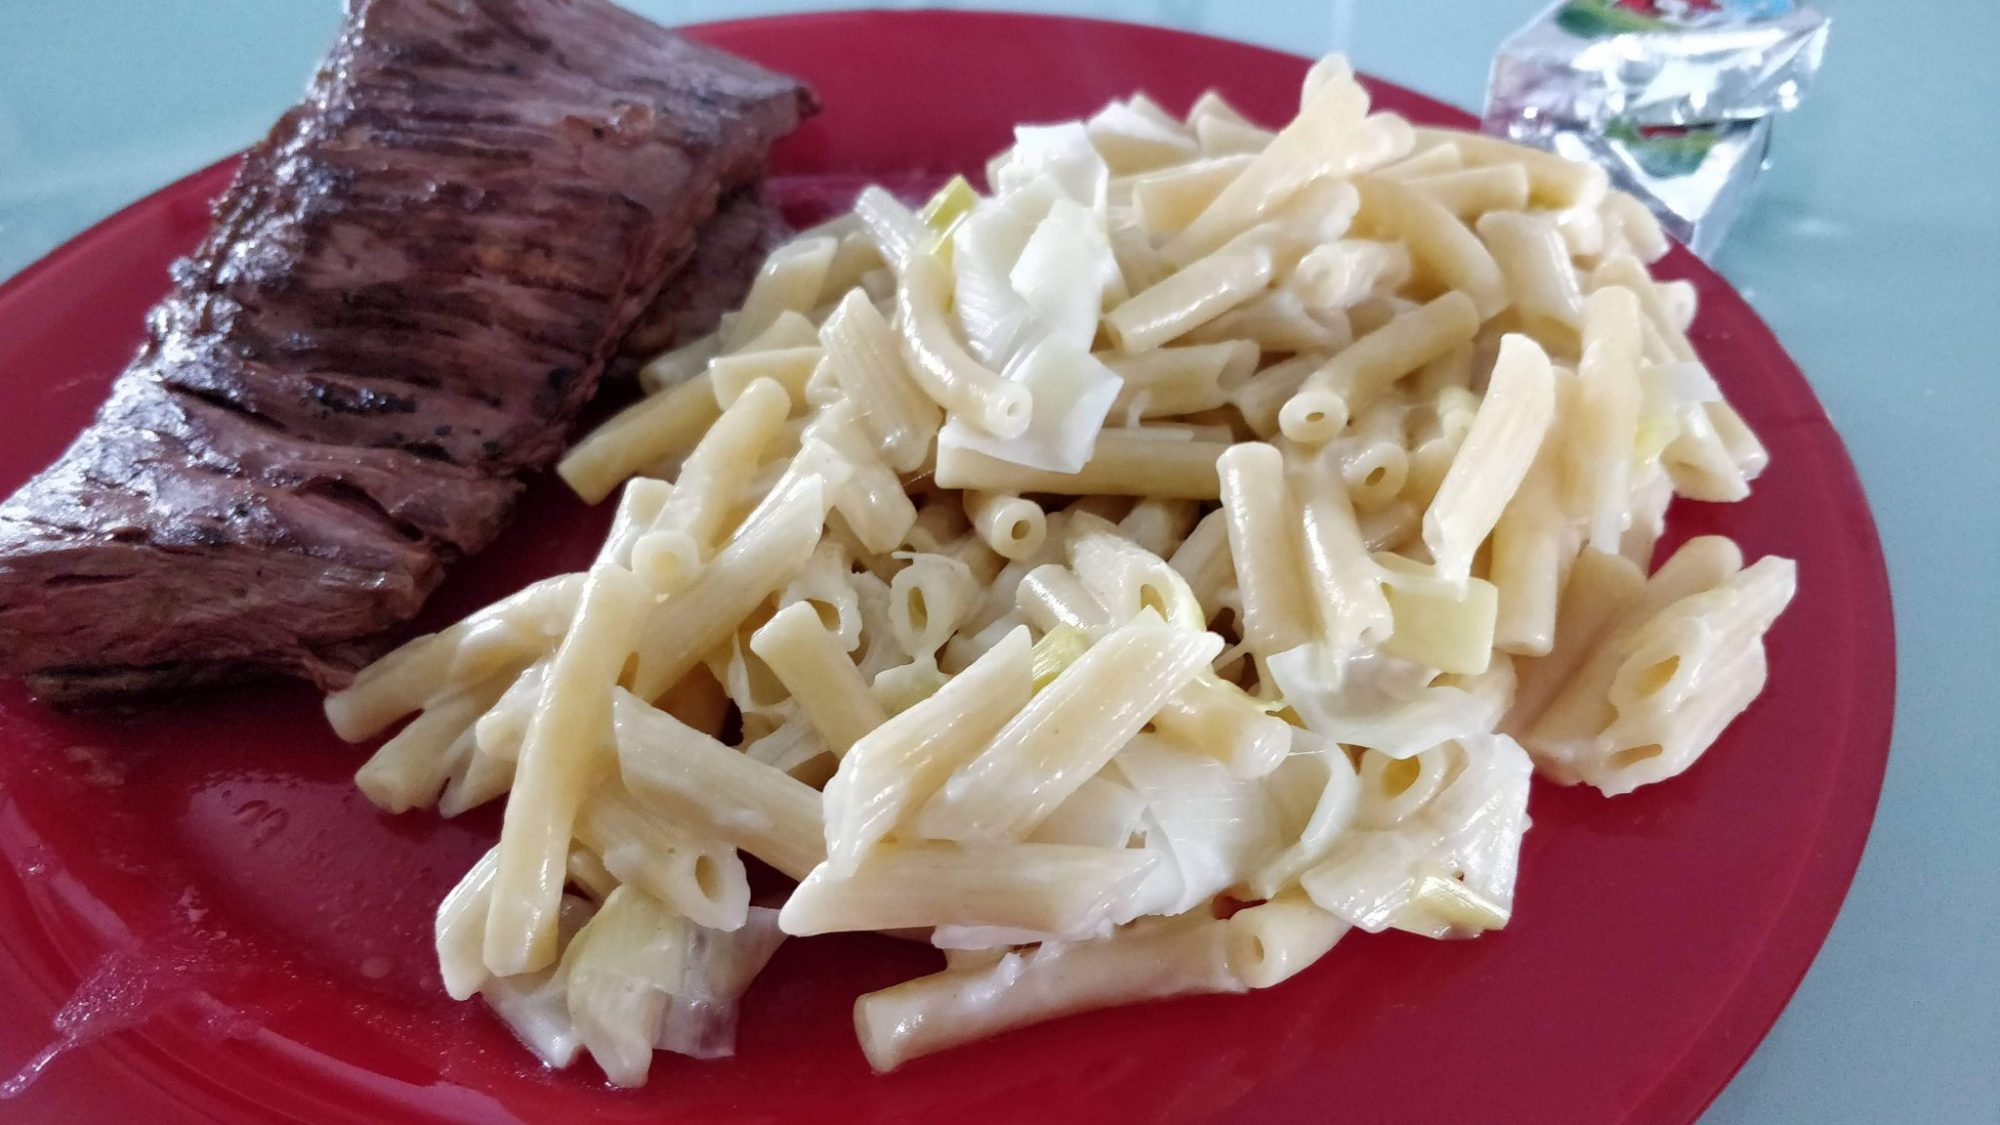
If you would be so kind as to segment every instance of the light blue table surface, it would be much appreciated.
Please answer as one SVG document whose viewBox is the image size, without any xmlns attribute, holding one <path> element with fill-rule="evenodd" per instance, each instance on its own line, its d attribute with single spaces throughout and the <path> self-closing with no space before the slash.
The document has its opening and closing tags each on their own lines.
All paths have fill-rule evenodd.
<svg viewBox="0 0 2000 1125">
<path fill-rule="evenodd" d="M 1789 1009 L 1705 1119 L 1711 1123 L 2000 1122 L 2000 746 L 1995 746 L 1993 704 L 2000 687 L 2000 263 L 2000 6 L 1976 0 L 1825 2 L 1837 21 L 1826 68 L 1805 107 L 1780 124 L 1775 168 L 1717 264 L 1770 323 L 1812 381 L 1857 461 L 1885 542 L 1894 590 L 1900 667 L 1894 750 L 1871 842 L 1839 921 Z M 0 0 L 0 279 L 129 201 L 254 140 L 293 99 L 339 20 L 335 0 Z M 1476 109 L 1492 49 L 1540 0 L 1235 0 L 1099 0 L 1011 7 L 1168 24 L 1305 53 L 1344 48 L 1364 70 Z M 779 0 L 631 0 L 650 16 L 682 22 L 840 6 Z"/>
</svg>

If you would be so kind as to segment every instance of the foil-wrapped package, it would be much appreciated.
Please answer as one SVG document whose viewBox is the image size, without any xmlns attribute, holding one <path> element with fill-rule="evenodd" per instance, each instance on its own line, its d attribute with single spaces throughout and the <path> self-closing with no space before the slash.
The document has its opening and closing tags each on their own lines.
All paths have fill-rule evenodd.
<svg viewBox="0 0 2000 1125">
<path fill-rule="evenodd" d="M 1610 172 L 1614 185 L 1647 202 L 1669 234 L 1703 258 L 1711 256 L 1747 203 L 1769 151 L 1773 119 L 1685 127 L 1636 127 L 1617 123 L 1605 130 L 1543 122 L 1533 129 L 1511 128 L 1501 135 L 1571 158 L 1600 164 Z"/>
<path fill-rule="evenodd" d="M 1638 125 L 1703 125 L 1757 119 L 1795 108 L 1821 63 L 1828 30 L 1827 18 L 1790 0 L 1564 0 L 1503 43 L 1493 65 L 1487 105 L 1488 119 L 1546 119 L 1600 126 L 1619 119 Z"/>
<path fill-rule="evenodd" d="M 1704 257 L 1716 248 L 1747 201 L 1770 148 L 1773 117 L 1796 106 L 1822 61 L 1829 23 L 1823 15 L 1792 0 L 1562 0 L 1503 43 L 1494 62 L 1484 118 L 1485 131 L 1604 165 L 1619 185 L 1647 202 L 1675 236 Z"/>
</svg>

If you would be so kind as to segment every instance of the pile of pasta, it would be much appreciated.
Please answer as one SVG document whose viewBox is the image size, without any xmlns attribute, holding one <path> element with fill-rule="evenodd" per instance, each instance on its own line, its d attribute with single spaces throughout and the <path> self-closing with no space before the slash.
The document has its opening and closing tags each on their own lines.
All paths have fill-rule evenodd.
<svg viewBox="0 0 2000 1125">
<path fill-rule="evenodd" d="M 858 998 L 855 1026 L 875 1068 L 1064 1013 L 1155 997 L 1269 987 L 1301 971 L 1352 928 L 1465 938 L 1508 922 L 1532 772 L 1617 795 L 1685 771 L 1763 687 L 1765 632 L 1793 595 L 1794 565 L 1699 537 L 1650 568 L 1669 500 L 1740 501 L 1767 457 L 1688 344 L 1694 291 L 1647 273 L 1667 244 L 1647 211 L 1588 165 L 1371 111 L 1348 66 L 1335 57 L 1312 68 L 1295 121 L 1269 133 L 1208 94 L 1182 119 L 1137 96 L 1078 122 L 1024 128 L 987 170 L 987 195 L 957 179 L 917 210 L 880 190 L 776 251 L 719 331 L 647 365 L 646 396 L 577 445 L 560 473 L 590 503 L 621 491 L 610 535 L 588 571 L 549 579 L 391 653 L 326 703 L 341 736 L 367 740 L 408 719 L 358 774 L 380 807 L 456 813 L 508 794 L 500 840 L 439 908 L 437 951 L 450 994 L 482 997 L 552 1065 L 586 1050 L 617 1084 L 643 1083 L 656 1048 L 704 1057 L 731 1051 L 737 1000 L 784 937 L 875 930 L 942 949 L 941 971 Z M 787 896 L 753 906 L 746 854 L 797 883 Z"/>
</svg>

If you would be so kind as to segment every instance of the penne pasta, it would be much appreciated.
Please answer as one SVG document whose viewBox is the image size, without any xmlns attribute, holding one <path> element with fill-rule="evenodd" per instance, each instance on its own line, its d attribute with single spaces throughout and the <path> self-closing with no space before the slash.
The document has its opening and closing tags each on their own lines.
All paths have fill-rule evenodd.
<svg viewBox="0 0 2000 1125">
<path fill-rule="evenodd" d="M 1157 249 L 1132 206 L 1109 207 L 1105 218 L 1106 232 L 1120 276 L 1129 292 L 1140 291 L 1157 284 L 1172 272 L 1172 266 Z"/>
<path fill-rule="evenodd" d="M 1513 306 L 1527 331 L 1550 346 L 1573 339 L 1582 331 L 1583 297 L 1566 243 L 1555 224 L 1544 217 L 1509 211 L 1490 211 L 1479 218 L 1475 229 L 1497 264 L 1511 293 Z"/>
<path fill-rule="evenodd" d="M 1209 673 L 1199 673 L 1164 703 L 1151 721 L 1161 734 L 1226 766 L 1234 777 L 1245 779 L 1261 778 L 1277 768 L 1291 748 L 1291 726 L 1273 714 L 1271 706 L 1249 695 L 1238 686 Z"/>
<path fill-rule="evenodd" d="M 860 600 L 853 583 L 853 559 L 847 548 L 829 539 L 821 539 L 804 569 L 783 588 L 778 597 L 779 611 L 803 602 L 832 634 L 837 650 L 844 653 L 856 650 L 862 644 L 865 625 L 860 608 Z"/>
<path fill-rule="evenodd" d="M 1495 164 L 1469 168 L 1441 167 L 1436 173 L 1412 176 L 1407 172 L 1392 176 L 1433 199 L 1462 221 L 1470 223 L 1491 212 L 1521 212 L 1527 209 L 1530 190 L 1530 181 L 1526 168 L 1519 164 Z M 1456 147 L 1441 146 L 1428 151 L 1436 153 L 1456 153 Z"/>
<path fill-rule="evenodd" d="M 642 585 L 627 572 L 610 566 L 593 569 L 579 595 L 575 620 L 554 657 L 540 702 L 524 736 L 517 767 L 516 788 L 503 821 L 484 940 L 484 959 L 489 971 L 502 976 L 534 971 L 552 963 L 557 956 L 556 931 L 563 871 L 569 852 L 573 826 L 585 791 L 609 765 L 606 744 L 609 734 L 611 691 L 617 672 L 633 646 L 646 594 Z"/>
<path fill-rule="evenodd" d="M 1253 240 L 1233 243 L 1182 268 L 1152 286 L 1137 293 L 1105 315 L 1104 326 L 1113 344 L 1124 352 L 1136 352 L 1163 345 L 1216 318 L 1262 291 L 1274 276 L 1276 264 L 1270 248 Z"/>
<path fill-rule="evenodd" d="M 1193 918 L 1122 932 L 1108 940 L 1069 944 L 1049 943 L 1024 952 L 1010 952 L 989 966 L 947 970 L 859 997 L 854 1018 L 865 1055 L 876 1072 L 891 1070 L 912 1059 L 1015 1028 L 1082 1011 L 1184 994 L 1245 991 L 1247 984 L 1231 971 L 1229 928 L 1211 918 Z"/>
<path fill-rule="evenodd" d="M 1150 554 L 1164 558 L 1172 554 L 1194 529 L 1202 514 L 1199 505 L 1192 501 L 1148 498 L 1140 501 L 1118 521 L 1118 531 L 1128 540 Z"/>
<path fill-rule="evenodd" d="M 1091 776 L 1221 649 L 1216 637 L 1142 621 L 1119 628 L 1096 643 L 1024 706 L 977 756 L 954 772 L 918 814 L 915 825 L 925 838 L 935 840 L 988 841 L 1022 839 Z"/>
<path fill-rule="evenodd" d="M 823 408 L 802 432 L 802 452 L 816 456 L 831 472 L 826 474 L 830 487 L 828 502 L 866 553 L 889 552 L 900 543 L 916 519 L 916 511 L 897 473 L 880 457 L 878 449 L 859 434 L 852 408 L 844 402 Z"/>
<path fill-rule="evenodd" d="M 1065 547 L 1071 570 L 1092 599 L 1104 609 L 1113 623 L 1128 622 L 1149 611 L 1175 626 L 1199 632 L 1205 628 L 1205 613 L 1178 573 L 1157 555 L 1132 542 L 1117 528 L 1084 516 L 1072 521 Z"/>
<path fill-rule="evenodd" d="M 630 678 L 632 690 L 643 699 L 656 699 L 747 617 L 754 608 L 807 564 L 819 539 L 825 511 L 822 477 L 806 476 L 777 489 L 684 589 L 655 605 L 642 624 Z"/>
<path fill-rule="evenodd" d="M 1184 579 L 1199 602 L 1206 607 L 1216 607 L 1237 586 L 1228 537 L 1228 516 L 1226 510 L 1219 509 L 1205 515 L 1169 558 L 1169 563 Z"/>
<path fill-rule="evenodd" d="M 1211 609 L 1227 601 L 1236 587 L 1236 562 L 1230 558 L 1230 531 L 1227 511 L 1217 508 L 1203 517 L 1174 550 L 1167 563 L 1185 580 L 1196 601 Z"/>
<path fill-rule="evenodd" d="M 1600 166 L 1565 159 L 1543 151 L 1481 134 L 1449 129 L 1417 128 L 1414 135 L 1420 150 L 1448 144 L 1470 165 L 1515 164 L 1523 168 L 1529 176 L 1531 202 L 1537 206 L 1558 210 L 1581 206 L 1598 206 L 1605 201 L 1608 191 L 1608 176 Z"/>
<path fill-rule="evenodd" d="M 1589 551 L 1580 557 L 1564 591 L 1554 646 L 1548 658 L 1523 662 L 1513 706 L 1504 720 L 1504 728 L 1536 742 L 1539 730 L 1548 740 L 1595 733 L 1609 719 L 1605 697 L 1618 665 L 1620 644 L 1647 619 L 1677 600 L 1716 587 L 1742 568 L 1742 554 L 1733 542 L 1708 535 L 1689 540 L 1649 578 L 1623 558 Z"/>
<path fill-rule="evenodd" d="M 823 349 L 814 344 L 808 345 L 719 356 L 708 364 L 709 382 L 718 404 L 726 411 L 749 386 L 766 379 L 782 389 L 791 403 L 804 402 L 807 382 L 818 368 L 824 355 Z"/>
<path fill-rule="evenodd" d="M 913 658 L 932 658 L 965 619 L 976 610 L 980 601 L 980 583 L 967 564 L 946 555 L 923 553 L 912 555 L 907 564 L 890 582 L 890 624 L 899 645 Z"/>
<path fill-rule="evenodd" d="M 1368 299 L 1387 295 L 1407 282 L 1413 269 L 1409 253 L 1401 244 L 1360 239 L 1341 239 L 1316 246 L 1301 257 L 1285 284 L 1308 308 L 1319 311 L 1346 310 Z"/>
<path fill-rule="evenodd" d="M 705 377 L 693 377 L 624 409 L 586 436 L 557 463 L 556 473 L 587 503 L 598 503 L 627 478 L 668 459 L 682 456 L 692 449 L 721 413 L 712 388 Z"/>
<path fill-rule="evenodd" d="M 1251 340 L 1260 352 L 1276 354 L 1329 351 L 1347 346 L 1351 341 L 1351 328 L 1340 310 L 1310 311 L 1295 292 L 1282 288 L 1266 292 L 1197 328 L 1181 337 L 1192 346 L 1215 341 Z"/>
<path fill-rule="evenodd" d="M 1640 306 L 1634 294 L 1620 286 L 1595 290 L 1584 306 L 1582 359 L 1579 367 L 1573 419 L 1566 426 L 1561 475 L 1562 508 L 1586 526 L 1588 545 L 1598 551 L 1617 552 L 1623 532 L 1631 523 L 1631 452 L 1637 447 L 1642 390 L 1640 375 Z"/>
<path fill-rule="evenodd" d="M 1274 137 L 1271 132 L 1247 122 L 1216 116 L 1207 116 L 1194 123 L 1200 151 L 1206 156 L 1213 157 L 1256 154 L 1267 148 Z"/>
<path fill-rule="evenodd" d="M 1275 440 L 1281 433 L 1280 412 L 1300 390 L 1307 380 L 1325 361 L 1317 355 L 1300 355 L 1274 364 L 1259 371 L 1230 393 L 1230 402 L 1252 432 L 1265 441 Z M 1337 426 L 1330 432 L 1338 432 Z"/>
<path fill-rule="evenodd" d="M 832 295 L 843 294 L 861 286 L 866 275 L 887 265 L 874 240 L 856 216 L 851 212 L 802 233 L 800 237 L 833 237 L 837 244 L 819 293 L 822 300 Z M 816 308 L 825 308 L 823 303 Z"/>
<path fill-rule="evenodd" d="M 1448 581 L 1462 583 L 1470 573 L 1473 555 L 1491 532 L 1528 471 L 1554 417 L 1554 372 L 1542 350 L 1526 337 L 1511 334 L 1505 337 L 1486 397 L 1437 494 L 1423 518 L 1423 538 L 1437 564 L 1438 574 Z"/>
<path fill-rule="evenodd" d="M 699 925 L 726 932 L 741 928 L 748 918 L 750 890 L 744 865 L 734 849 L 715 839 L 705 839 L 685 830 L 662 810 L 646 804 L 619 787 L 605 785 L 584 802 L 575 824 L 575 839 L 597 858 L 605 873 L 620 885 L 631 885 Z"/>
<path fill-rule="evenodd" d="M 867 680 L 842 648 L 836 634 L 828 630 L 819 613 L 808 603 L 795 603 L 779 611 L 751 637 L 750 647 L 774 674 L 836 757 L 887 720 L 887 715 L 873 699 Z"/>
<path fill-rule="evenodd" d="M 1410 472 L 1410 457 L 1406 446 L 1405 425 L 1408 409 L 1403 403 L 1391 400 L 1379 402 L 1350 423 L 1349 433 L 1325 445 L 1320 457 L 1338 470 L 1354 508 L 1371 511 L 1395 499 L 1403 490 Z"/>
<path fill-rule="evenodd" d="M 1620 249 L 1645 262 L 1655 262 L 1666 255 L 1672 246 L 1658 219 L 1646 205 L 1628 192 L 1613 190 L 1600 203 L 1606 224 L 1617 231 Z"/>
<path fill-rule="evenodd" d="M 1253 124 L 1220 93 L 1213 89 L 1207 89 L 1195 98 L 1184 118 L 1184 127 L 1191 135 L 1202 120 L 1217 119 L 1240 125 Z"/>
<path fill-rule="evenodd" d="M 657 593 L 672 593 L 684 588 L 694 572 L 714 551 L 727 520 L 791 408 L 786 392 L 774 381 L 761 378 L 746 388 L 722 413 L 687 458 L 674 490 L 646 529 L 636 537 L 630 550 L 632 569 Z"/>
<path fill-rule="evenodd" d="M 1681 410 L 1679 432 L 1662 451 L 1661 462 L 1678 495 L 1709 502 L 1737 502 L 1749 496 L 1749 482 L 1762 467 L 1765 459 L 1761 445 L 1728 406 L 1700 402 Z M 1720 417 L 1738 441 L 1734 450 L 1717 424 Z"/>
<path fill-rule="evenodd" d="M 1646 601 L 1660 607 L 1635 628 L 1605 637 L 1580 673 L 1528 732 L 1526 743 L 1541 769 L 1562 782 L 1583 781 L 1612 796 L 1671 777 L 1687 769 L 1762 689 L 1766 672 L 1762 637 L 1790 601 L 1796 588 L 1795 566 L 1788 560 L 1768 557 L 1725 578 L 1712 587 L 1672 597 L 1677 591 L 1649 589 Z"/>
<path fill-rule="evenodd" d="M 1461 292 L 1470 298 L 1482 319 L 1490 318 L 1509 305 L 1507 281 L 1496 261 L 1474 233 L 1440 203 L 1413 188 L 1393 180 L 1365 176 L 1357 179 L 1361 205 L 1357 221 L 1375 231 L 1404 241 L 1418 270 L 1443 290 Z"/>
<path fill-rule="evenodd" d="M 1340 168 L 1348 156 L 1367 110 L 1367 96 L 1348 70 L 1330 74 L 1303 102 L 1298 116 L 1258 151 L 1252 162 L 1213 199 L 1164 249 L 1169 260 L 1186 263 L 1204 256 L 1256 224 L 1266 212 L 1307 181 Z M 1202 121 L 1213 116 L 1227 121 L 1227 116 L 1212 111 L 1193 121 L 1199 137 Z"/>
<path fill-rule="evenodd" d="M 723 341 L 719 330 L 677 346 L 649 360 L 636 374 L 643 391 L 649 395 L 657 395 L 700 375 L 711 360 L 721 353 Z"/>
<path fill-rule="evenodd" d="M 1442 175 L 1463 170 L 1466 163 L 1457 146 L 1449 141 L 1421 146 L 1414 153 L 1377 170 L 1379 174 L 1391 178 L 1406 180 Z"/>
<path fill-rule="evenodd" d="M 523 671 L 480 718 L 474 726 L 475 744 L 482 754 L 497 759 L 517 762 L 521 744 L 547 681 L 550 665 L 549 660 L 540 660 Z"/>
<path fill-rule="evenodd" d="M 1032 556 L 1040 549 L 1047 536 L 1047 518 L 1040 506 L 1015 494 L 967 491 L 964 501 L 967 516 L 975 533 L 993 552 L 1006 559 L 1018 559 Z"/>
<path fill-rule="evenodd" d="M 1132 356 L 1111 356 L 1106 363 L 1123 382 L 1111 409 L 1112 417 L 1160 418 L 1211 410 L 1228 403 L 1230 390 L 1250 377 L 1259 362 L 1261 347 L 1250 339 L 1234 339 L 1221 342 L 1159 348 Z"/>
<path fill-rule="evenodd" d="M 498 866 L 498 854 L 495 848 L 485 853 L 448 893 L 440 905 L 434 927 L 434 942 L 438 953 L 440 972 L 446 992 L 455 1000 L 466 1000 L 475 995 L 491 976 L 484 959 L 483 948 L 486 920 L 491 907 L 493 882 Z"/>
<path fill-rule="evenodd" d="M 826 787 L 826 845 L 829 866 L 836 872 L 851 871 L 864 854 L 895 829 L 1028 702 L 1033 682 L 1027 631 L 1018 627 L 925 699 L 902 711 L 855 743 Z"/>
<path fill-rule="evenodd" d="M 1306 604 L 1319 633 L 1336 651 L 1347 652 L 1380 645 L 1391 638 L 1396 626 L 1394 607 L 1384 590 L 1385 574 L 1370 554 L 1346 492 L 1323 464 L 1307 463 L 1288 475 L 1299 511 L 1299 533 L 1305 567 Z"/>
<path fill-rule="evenodd" d="M 1286 437 L 1305 444 L 1320 444 L 1335 436 L 1358 410 L 1378 397 L 1402 377 L 1473 339 L 1481 321 L 1472 299 L 1454 291 L 1399 316 L 1355 341 L 1305 378 L 1296 394 L 1282 405 L 1277 420 Z"/>
<path fill-rule="evenodd" d="M 631 549 L 641 535 L 650 528 L 671 497 L 673 487 L 669 482 L 648 477 L 636 477 L 628 481 L 622 490 L 612 523 L 593 565 L 614 565 L 631 569 Z"/>
<path fill-rule="evenodd" d="M 1328 952 L 1351 927 L 1343 920 L 1317 907 L 1304 894 L 1290 893 L 1237 912 L 1224 923 L 1227 958 L 1231 973 L 1251 988 L 1269 988 L 1292 978 Z"/>
<path fill-rule="evenodd" d="M 1546 656 L 1554 646 L 1560 591 L 1574 551 L 1569 519 L 1561 498 L 1561 457 L 1565 442 L 1545 441 L 1493 530 L 1488 576 L 1497 593 L 1494 646 L 1500 652 L 1524 656 Z M 1561 425 L 1564 433 L 1580 421 L 1573 419 Z"/>
<path fill-rule="evenodd" d="M 1158 441 L 1115 430 L 1100 432 L 1092 458 L 1077 473 L 1060 473 L 1026 468 L 966 449 L 940 450 L 934 479 L 941 487 L 1027 494 L 1145 496 L 1167 499 L 1214 499 L 1220 494 L 1215 464 L 1225 445 L 1214 441 Z"/>
<path fill-rule="evenodd" d="M 1244 642 L 1250 650 L 1267 656 L 1296 647 L 1309 639 L 1307 576 L 1304 569 L 1299 528 L 1281 453 L 1265 443 L 1232 446 L 1217 463 L 1222 477 L 1222 501 L 1235 580 L 1242 607 Z"/>
<path fill-rule="evenodd" d="M 1253 158 L 1248 152 L 1192 161 L 1135 177 L 1131 183 L 1131 202 L 1138 221 L 1145 233 L 1155 238 L 1168 237 L 1186 228 L 1214 199 L 1220 192 L 1249 166 Z"/>
<path fill-rule="evenodd" d="M 725 332 L 724 351 L 740 350 L 773 324 L 785 312 L 804 312 L 816 306 L 838 245 L 835 239 L 823 236 L 801 237 L 774 250 L 756 275 L 742 305 Z"/>
<path fill-rule="evenodd" d="M 920 387 L 942 408 L 1001 438 L 1017 437 L 1027 430 L 1031 417 L 1032 397 L 1025 386 L 1009 381 L 980 365 L 958 343 L 946 319 L 949 280 L 942 265 L 930 254 L 916 254 L 905 264 L 897 292 L 897 315 L 903 334 L 903 346 L 909 370 Z"/>
<path fill-rule="evenodd" d="M 922 465 L 940 422 L 940 410 L 918 387 L 904 364 L 896 334 L 871 301 L 858 291 L 850 291 L 819 331 L 827 367 L 872 437 L 881 445 L 884 459 L 899 472 L 913 472 Z"/>
<path fill-rule="evenodd" d="M 827 865 L 806 876 L 784 905 L 779 920 L 784 933 L 796 936 L 863 930 L 891 930 L 938 926 L 991 927 L 1036 934 L 1086 936 L 1100 930 L 1158 860 L 1142 850 L 1031 843 L 991 844 L 969 848 L 937 843 L 886 843 L 877 846 L 851 871 L 835 875 Z"/>
<path fill-rule="evenodd" d="M 808 786 L 687 726 L 623 689 L 617 689 L 611 710 L 619 770 L 632 792 L 663 802 L 682 816 L 694 818 L 706 831 L 746 851 L 793 878 L 802 878 L 825 858 L 825 846 L 820 794 Z"/>
<path fill-rule="evenodd" d="M 421 714 L 380 747 L 356 773 L 356 784 L 373 804 L 387 812 L 398 813 L 435 803 L 454 770 L 462 765 L 463 752 L 457 742 L 501 696 L 510 677 L 502 676 L 429 702 Z"/>
<path fill-rule="evenodd" d="M 743 355 L 813 346 L 816 341 L 816 328 L 813 320 L 799 311 L 789 309 L 779 313 L 766 327 L 736 347 L 724 350 L 726 355 Z"/>
<path fill-rule="evenodd" d="M 1020 617 L 1045 634 L 1067 629 L 1081 635 L 1095 635 L 1113 627 L 1116 622 L 1110 611 L 1102 605 L 1071 569 L 1058 564 L 1047 564 L 1025 574 L 1016 587 L 1015 598 Z"/>
</svg>

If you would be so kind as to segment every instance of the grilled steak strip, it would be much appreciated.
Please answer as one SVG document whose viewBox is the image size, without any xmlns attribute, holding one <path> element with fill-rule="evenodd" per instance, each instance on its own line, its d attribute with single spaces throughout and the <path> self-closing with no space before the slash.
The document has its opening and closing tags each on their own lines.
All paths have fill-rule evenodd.
<svg viewBox="0 0 2000 1125">
<path fill-rule="evenodd" d="M 769 201 L 760 185 L 751 185 L 727 197 L 701 230 L 694 253 L 666 284 L 623 342 L 615 368 L 634 368 L 663 352 L 714 331 L 724 313 L 740 305 L 764 259 L 789 231 L 777 207 Z"/>
<path fill-rule="evenodd" d="M 55 463 L 0 506 L 0 672 L 28 676 L 37 693 L 60 702 L 275 671 L 338 687 L 388 629 L 412 617 L 453 561 L 488 544 L 503 524 L 525 474 L 549 463 L 625 333 L 694 250 L 694 235 L 724 196 L 759 176 L 769 146 L 814 106 L 798 83 L 689 41 L 601 0 L 351 0 L 346 28 L 300 103 L 247 155 L 204 243 L 174 270 L 174 289 L 150 317 L 147 340 L 93 423 Z"/>
</svg>

